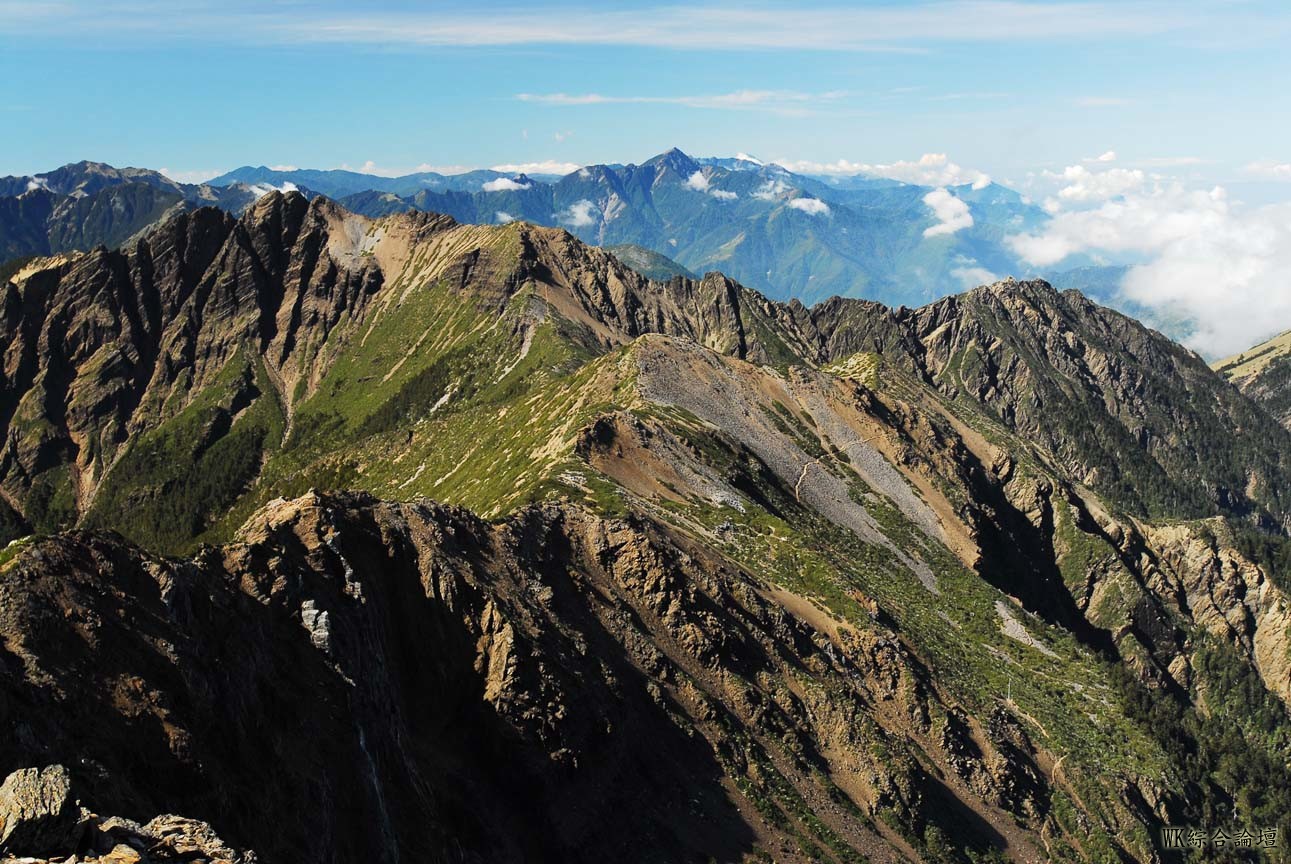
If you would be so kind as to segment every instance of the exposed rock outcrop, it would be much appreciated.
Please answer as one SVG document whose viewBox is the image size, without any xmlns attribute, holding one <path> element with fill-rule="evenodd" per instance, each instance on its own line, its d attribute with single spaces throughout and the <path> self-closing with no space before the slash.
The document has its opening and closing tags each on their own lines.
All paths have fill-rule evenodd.
<svg viewBox="0 0 1291 864">
<path fill-rule="evenodd" d="M 61 852 L 73 849 L 78 839 L 79 809 L 72 798 L 71 781 L 68 771 L 59 764 L 43 769 L 33 768 L 12 772 L 0 786 L 0 855 L 32 850 Z"/>
<path fill-rule="evenodd" d="M 235 851 L 226 845 L 207 823 L 171 815 L 161 815 L 143 824 L 125 818 L 99 816 L 73 801 L 71 775 L 62 765 L 53 765 L 43 769 L 24 769 L 11 773 L 0 788 L 0 861 L 16 864 L 46 864 L 50 862 L 79 862 L 83 864 L 169 864 L 174 861 L 189 864 L 256 864 L 255 853 Z"/>
</svg>

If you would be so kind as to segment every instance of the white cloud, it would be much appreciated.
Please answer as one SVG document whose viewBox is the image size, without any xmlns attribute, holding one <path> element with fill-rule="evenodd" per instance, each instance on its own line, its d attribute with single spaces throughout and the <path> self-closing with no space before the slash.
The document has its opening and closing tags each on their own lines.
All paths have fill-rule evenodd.
<svg viewBox="0 0 1291 864">
<path fill-rule="evenodd" d="M 844 91 L 830 91 L 817 93 L 783 90 L 760 90 L 746 89 L 726 93 L 712 94 L 687 94 L 672 96 L 650 95 L 609 95 L 598 93 L 518 93 L 514 98 L 519 101 L 556 106 L 583 106 L 617 104 L 649 104 L 676 105 L 700 109 L 757 110 L 785 114 L 803 114 L 813 104 L 837 102 L 848 94 Z"/>
<path fill-rule="evenodd" d="M 700 192 L 706 192 L 709 187 L 709 181 L 702 171 L 697 170 L 686 179 L 685 186 L 689 189 Z"/>
<path fill-rule="evenodd" d="M 1160 313 L 1190 319 L 1195 329 L 1187 343 L 1212 357 L 1236 353 L 1286 327 L 1291 310 L 1291 203 L 1249 209 L 1232 203 L 1220 186 L 1208 191 L 1189 190 L 1177 182 L 1157 182 L 1153 187 L 1102 203 L 1098 208 L 1060 213 L 1040 233 L 1011 236 L 1006 241 L 1020 255 L 1038 268 L 1053 265 L 1078 252 L 1128 254 L 1148 260 L 1129 269 L 1121 288 L 1125 296 Z"/>
<path fill-rule="evenodd" d="M 953 234 L 974 224 L 973 218 L 967 204 L 955 196 L 944 187 L 939 187 L 926 194 L 922 200 L 931 209 L 939 223 L 924 230 L 923 236 L 928 237 Z"/>
<path fill-rule="evenodd" d="M 269 166 L 270 170 L 282 172 L 290 172 L 299 170 L 297 166 L 289 164 L 282 164 L 280 165 L 275 165 Z"/>
<path fill-rule="evenodd" d="M 737 152 L 734 158 L 743 161 L 749 162 L 760 166 L 764 164 L 762 161 L 750 155 L 743 152 Z"/>
<path fill-rule="evenodd" d="M 824 215 L 829 215 L 831 211 L 829 207 L 825 202 L 815 198 L 800 197 L 791 199 L 787 203 L 789 207 L 796 209 L 813 216 Z"/>
<path fill-rule="evenodd" d="M 115 5 L 80 2 L 69 15 L 64 4 L 19 2 L 6 23 L 14 32 L 39 34 L 60 23 L 69 31 L 92 34 L 133 32 L 206 38 L 237 38 L 257 42 L 444 46 L 574 45 L 646 46 L 707 51 L 748 49 L 834 51 L 913 50 L 927 43 L 1018 43 L 1182 32 L 1206 37 L 1217 31 L 1255 33 L 1269 15 L 1216 3 L 1174 7 L 1165 15 L 1160 0 L 1106 0 L 1037 4 L 1012 0 L 944 0 L 914 4 L 796 5 L 781 1 L 744 7 L 713 3 L 657 5 L 644 8 L 596 8 L 581 4 L 540 8 L 509 8 L 506 15 L 488 15 L 481 9 L 431 9 L 414 6 L 385 10 L 358 8 L 350 11 L 333 3 L 302 16 L 297 9 L 261 8 L 242 1 L 219 5 L 188 4 L 186 16 L 162 16 L 163 6 L 147 2 L 133 4 L 145 10 L 137 15 L 112 14 Z"/>
<path fill-rule="evenodd" d="M 696 170 L 685 181 L 685 187 L 695 191 L 708 194 L 720 200 L 734 200 L 738 198 L 738 194 L 730 191 L 711 188 L 709 179 L 701 170 Z"/>
<path fill-rule="evenodd" d="M 503 177 L 488 181 L 482 184 L 482 190 L 486 192 L 519 191 L 527 190 L 532 188 L 532 184 L 519 182 L 510 178 Z"/>
<path fill-rule="evenodd" d="M 572 173 L 580 169 L 579 165 L 575 163 L 551 160 L 530 162 L 500 164 L 491 166 L 492 170 L 514 174 L 565 175 Z"/>
<path fill-rule="evenodd" d="M 200 184 L 226 172 L 218 170 L 205 170 L 173 171 L 167 168 L 160 168 L 159 172 L 170 179 L 180 183 L 191 184 Z"/>
<path fill-rule="evenodd" d="M 504 211 L 498 211 L 494 214 L 496 219 L 499 224 L 507 224 L 511 222 L 516 221 L 516 217 L 512 216 L 511 214 Z"/>
<path fill-rule="evenodd" d="M 971 184 L 974 189 L 982 189 L 990 183 L 990 177 L 986 173 L 973 169 L 966 169 L 953 162 L 943 153 L 924 153 L 917 161 L 901 161 L 875 164 L 854 162 L 844 159 L 825 163 L 806 160 L 777 160 L 777 164 L 797 173 L 848 176 L 862 174 L 885 178 L 918 185 L 935 186 L 954 186 Z"/>
<path fill-rule="evenodd" d="M 1046 172 L 1046 176 L 1056 179 L 1065 184 L 1058 192 L 1058 198 L 1066 202 L 1086 202 L 1107 200 L 1142 187 L 1146 180 L 1144 172 L 1138 169 L 1114 168 L 1099 172 L 1093 172 L 1083 166 L 1068 166 L 1060 175 Z"/>
<path fill-rule="evenodd" d="M 843 159 L 832 162 L 823 162 L 807 160 L 778 159 L 773 163 L 796 173 L 846 176 L 867 173 L 872 166 Z"/>
<path fill-rule="evenodd" d="M 1117 155 L 1114 150 L 1109 150 L 1096 157 L 1086 158 L 1081 161 L 1088 163 L 1108 163 L 1116 161 Z"/>
<path fill-rule="evenodd" d="M 558 131 L 553 134 L 553 138 L 557 143 L 562 143 L 575 134 L 571 131 Z"/>
<path fill-rule="evenodd" d="M 762 200 L 769 201 L 774 200 L 792 188 L 782 180 L 778 179 L 773 179 L 767 180 L 752 193 L 752 197 Z"/>
<path fill-rule="evenodd" d="M 1207 161 L 1199 157 L 1191 156 L 1170 156 L 1166 157 L 1149 157 L 1135 161 L 1138 164 L 1147 167 L 1177 167 L 1190 166 L 1203 164 Z"/>
<path fill-rule="evenodd" d="M 1265 179 L 1282 180 L 1291 180 L 1291 163 L 1278 163 L 1273 160 L 1260 160 L 1248 164 L 1243 169 L 1245 173 Z"/>
<path fill-rule="evenodd" d="M 461 174 L 476 170 L 475 166 L 455 164 L 443 165 L 435 165 L 428 163 L 422 163 L 409 170 L 397 172 L 397 176 L 402 176 L 408 174 L 434 173 L 448 176 Z"/>
<path fill-rule="evenodd" d="M 254 193 L 258 199 L 263 197 L 276 191 L 284 193 L 294 191 L 298 191 L 298 187 L 293 183 L 289 182 L 285 182 L 278 186 L 274 186 L 266 183 L 255 184 L 248 187 L 250 191 Z"/>
<path fill-rule="evenodd" d="M 389 177 L 400 177 L 420 173 L 436 173 L 446 175 L 462 174 L 476 169 L 476 166 L 454 165 L 435 165 L 428 163 L 422 163 L 413 167 L 392 167 L 382 166 L 372 160 L 367 160 L 360 166 L 356 168 L 347 163 L 342 163 L 337 167 L 341 170 L 350 171 L 376 176 Z"/>
<path fill-rule="evenodd" d="M 582 199 L 572 204 L 558 215 L 558 222 L 574 227 L 585 227 L 595 224 L 596 220 L 594 215 L 595 205 L 590 200 Z"/>
<path fill-rule="evenodd" d="M 361 167 L 357 170 L 361 173 L 369 174 L 379 176 L 399 176 L 404 173 L 395 169 L 381 168 L 372 160 L 366 160 Z"/>
<path fill-rule="evenodd" d="M 978 266 L 973 266 L 976 262 L 951 269 L 950 274 L 959 281 L 966 290 L 982 285 L 989 284 L 999 281 L 999 277 L 988 269 Z"/>
</svg>

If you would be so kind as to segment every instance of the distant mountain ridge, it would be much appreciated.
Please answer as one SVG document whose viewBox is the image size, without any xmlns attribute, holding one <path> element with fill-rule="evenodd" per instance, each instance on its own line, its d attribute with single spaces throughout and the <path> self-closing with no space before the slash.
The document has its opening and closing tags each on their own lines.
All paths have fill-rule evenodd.
<svg viewBox="0 0 1291 864">
<path fill-rule="evenodd" d="M 372 182 L 368 190 L 338 199 L 349 209 L 371 216 L 414 210 L 445 213 L 464 223 L 497 224 L 516 219 L 566 228 L 584 241 L 598 245 L 633 244 L 664 255 L 695 273 L 717 269 L 777 299 L 798 298 L 810 304 L 832 295 L 862 296 L 891 304 L 918 305 L 1002 274 L 1027 275 L 1030 271 L 1003 242 L 1004 235 L 1035 227 L 1048 217 L 1001 185 L 952 187 L 948 193 L 965 203 L 973 224 L 954 230 L 936 230 L 939 220 L 924 199 L 932 188 L 868 178 L 836 183 L 792 173 L 780 166 L 743 159 L 696 159 L 675 148 L 637 165 L 588 165 L 551 183 L 526 175 L 500 176 L 478 172 L 402 195 L 394 189 L 409 182 Z M 307 174 L 274 174 L 272 179 L 320 182 Z"/>
<path fill-rule="evenodd" d="M 227 186 L 238 182 L 252 185 L 265 184 L 277 186 L 287 183 L 305 186 L 321 194 L 337 199 L 363 192 L 383 192 L 403 196 L 411 196 L 422 190 L 431 190 L 441 192 L 477 190 L 487 182 L 511 177 L 515 175 L 488 169 L 473 170 L 457 174 L 444 174 L 436 172 L 419 172 L 393 177 L 388 177 L 342 169 L 276 169 L 263 166 L 244 166 L 207 181 L 212 186 Z M 554 181 L 559 175 L 538 175 L 543 181 Z"/>
<path fill-rule="evenodd" d="M 371 217 L 414 211 L 443 213 L 467 224 L 501 224 L 515 220 L 565 228 L 586 242 L 608 246 L 632 245 L 665 257 L 691 273 L 721 271 L 775 299 L 813 303 L 833 295 L 867 298 L 893 305 L 917 306 L 1003 276 L 1045 276 L 1019 259 L 1005 240 L 1011 234 L 1038 229 L 1050 217 L 1018 192 L 996 184 L 954 186 L 938 191 L 940 203 L 958 215 L 944 222 L 927 200 L 934 189 L 883 178 L 807 176 L 747 157 L 693 157 L 675 148 L 638 164 L 611 163 L 586 166 L 563 176 L 480 170 L 453 175 L 425 171 L 392 178 L 353 171 L 242 166 L 203 184 L 181 184 L 155 171 L 82 162 L 39 175 L 0 179 L 0 260 L 118 244 L 174 207 L 213 204 L 237 214 L 257 197 L 275 189 L 327 195 L 353 211 Z M 1101 302 L 1124 303 L 1117 289 L 1123 271 L 1076 259 L 1067 262 L 1074 281 L 1052 280 L 1061 287 L 1079 287 Z M 44 203 L 17 199 L 40 192 L 61 196 Z M 107 196 L 94 205 L 69 206 L 68 202 L 98 195 Z M 143 185 L 153 191 L 113 191 Z"/>
<path fill-rule="evenodd" d="M 89 250 L 99 245 L 114 248 L 178 210 L 213 205 L 238 214 L 275 187 L 237 182 L 221 185 L 180 183 L 155 170 L 132 168 L 119 169 L 103 163 L 82 161 L 40 175 L 0 177 L 0 263 L 11 259 Z M 291 184 L 283 186 L 312 196 L 306 188 Z"/>
</svg>

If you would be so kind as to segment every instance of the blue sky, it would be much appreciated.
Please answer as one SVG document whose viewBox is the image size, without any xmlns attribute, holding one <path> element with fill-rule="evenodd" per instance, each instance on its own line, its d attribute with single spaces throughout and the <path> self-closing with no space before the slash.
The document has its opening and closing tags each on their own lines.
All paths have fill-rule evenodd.
<svg viewBox="0 0 1291 864">
<path fill-rule="evenodd" d="M 1044 2 L 969 0 L 903 3 L 740 2 L 500 5 L 491 3 L 198 0 L 0 0 L 0 174 L 30 174 L 82 159 L 160 169 L 177 179 L 195 182 L 244 164 L 353 169 L 388 174 L 483 167 L 553 173 L 596 162 L 638 162 L 675 145 L 695 155 L 750 154 L 804 172 L 868 173 L 938 187 L 995 179 L 1021 191 L 1051 215 L 1041 230 L 1004 239 L 1030 266 L 1060 270 L 1073 255 L 1136 263 L 1120 286 L 1134 303 L 1196 322 L 1190 345 L 1212 356 L 1235 352 L 1291 325 L 1291 5 L 1282 0 Z"/>
<path fill-rule="evenodd" d="M 1291 163 L 1291 63 L 1282 47 L 1291 35 L 1291 11 L 1285 3 L 1209 2 L 1034 3 L 1002 2 L 615 5 L 416 2 L 113 2 L 0 0 L 0 121 L 11 133 L 0 137 L 0 173 L 27 174 L 83 158 L 167 169 L 190 178 L 248 163 L 325 167 L 374 165 L 378 170 L 552 162 L 639 161 L 674 144 L 699 155 L 743 152 L 790 162 L 890 163 L 933 151 L 1020 186 L 1027 171 L 1055 170 L 1113 149 L 1122 165 L 1162 167 L 1204 182 L 1249 183 L 1261 178 L 1248 165 Z"/>
</svg>

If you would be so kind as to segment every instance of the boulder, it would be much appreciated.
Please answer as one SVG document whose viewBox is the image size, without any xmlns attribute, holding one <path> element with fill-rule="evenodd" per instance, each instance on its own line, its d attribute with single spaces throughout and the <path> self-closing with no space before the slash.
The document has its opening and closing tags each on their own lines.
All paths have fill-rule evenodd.
<svg viewBox="0 0 1291 864">
<path fill-rule="evenodd" d="M 62 765 L 54 765 L 42 769 L 34 768 L 23 769 L 10 774 L 0 788 L 0 854 L 29 855 L 51 854 L 71 850 L 76 844 L 80 811 L 72 796 L 70 775 Z"/>
</svg>

